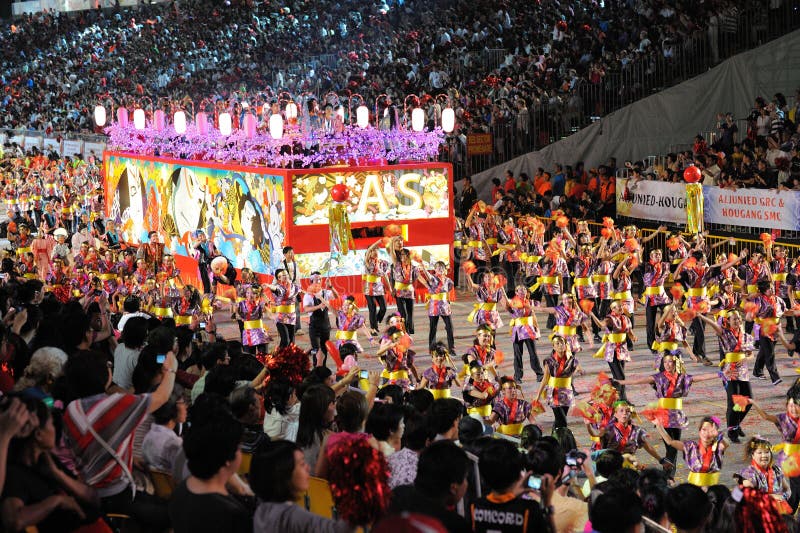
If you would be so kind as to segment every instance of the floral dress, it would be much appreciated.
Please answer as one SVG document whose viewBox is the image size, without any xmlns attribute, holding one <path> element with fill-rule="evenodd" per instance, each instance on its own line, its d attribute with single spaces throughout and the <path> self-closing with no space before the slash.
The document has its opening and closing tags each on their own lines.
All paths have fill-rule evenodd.
<svg viewBox="0 0 800 533">
<path fill-rule="evenodd" d="M 365 264 L 365 272 L 362 276 L 363 284 L 363 294 L 371 296 L 381 296 L 385 294 L 385 287 L 383 281 L 383 277 L 389 272 L 390 266 L 388 262 L 383 260 L 375 260 L 374 262 Z"/>
<path fill-rule="evenodd" d="M 243 322 L 242 337 L 242 344 L 245 346 L 257 346 L 272 343 L 272 338 L 268 332 L 263 320 L 266 313 L 266 303 L 259 301 L 244 300 L 237 304 L 237 311 Z"/>
<path fill-rule="evenodd" d="M 571 383 L 572 377 L 578 366 L 578 362 L 575 357 L 569 356 L 565 359 L 559 359 L 554 356 L 550 356 L 543 361 L 545 367 L 549 370 L 550 378 L 545 388 L 546 402 L 552 407 L 569 407 L 573 405 L 574 398 L 574 394 Z"/>
<path fill-rule="evenodd" d="M 703 447 L 698 440 L 687 440 L 683 442 L 684 454 L 684 460 L 689 471 L 688 482 L 695 485 L 703 487 L 714 485 L 719 483 L 720 472 L 722 467 L 722 458 L 726 449 L 719 445 L 719 441 L 715 441 L 711 446 Z"/>
<path fill-rule="evenodd" d="M 422 378 L 426 379 L 428 383 L 428 388 L 432 393 L 435 399 L 446 398 L 450 398 L 452 384 L 457 376 L 455 370 L 449 367 L 438 367 L 434 365 L 422 372 Z"/>
<path fill-rule="evenodd" d="M 668 422 L 663 426 L 666 428 L 673 428 L 682 429 L 687 426 L 688 420 L 683 410 L 683 398 L 688 395 L 690 389 L 692 384 L 692 376 L 685 374 L 671 374 L 664 371 L 652 375 L 655 384 L 653 384 L 658 402 L 658 407 L 668 410 Z"/>
<path fill-rule="evenodd" d="M 278 284 L 271 290 L 275 298 L 275 319 L 276 323 L 296 326 L 296 315 L 295 311 L 296 299 L 299 290 L 296 285 L 290 283 L 286 285 Z"/>
<path fill-rule="evenodd" d="M 363 315 L 356 313 L 349 314 L 340 310 L 337 313 L 336 325 L 337 323 L 337 331 L 335 335 L 335 342 L 338 349 L 345 344 L 353 344 L 359 354 L 364 351 L 359 342 L 357 336 L 357 330 L 361 328 L 365 322 Z"/>
<path fill-rule="evenodd" d="M 448 298 L 449 292 L 455 287 L 453 282 L 449 277 L 433 275 L 429 278 L 428 283 L 429 288 L 428 293 L 428 316 L 451 316 L 451 306 Z"/>
</svg>

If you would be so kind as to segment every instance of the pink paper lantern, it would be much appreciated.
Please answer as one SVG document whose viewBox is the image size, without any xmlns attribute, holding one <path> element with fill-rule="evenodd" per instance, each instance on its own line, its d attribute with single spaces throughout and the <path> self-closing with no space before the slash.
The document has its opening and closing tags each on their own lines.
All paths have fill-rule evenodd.
<svg viewBox="0 0 800 533">
<path fill-rule="evenodd" d="M 119 126 L 124 128 L 128 126 L 129 120 L 128 110 L 123 107 L 117 108 L 117 122 Z"/>
<path fill-rule="evenodd" d="M 159 109 L 154 112 L 153 119 L 153 123 L 156 131 L 164 131 L 166 123 L 166 119 L 165 112 Z"/>
<path fill-rule="evenodd" d="M 199 133 L 204 135 L 208 133 L 210 128 L 208 119 L 207 114 L 203 112 L 199 112 L 196 116 L 195 122 Z"/>
<path fill-rule="evenodd" d="M 244 115 L 244 130 L 247 138 L 253 138 L 256 134 L 257 124 L 256 117 L 249 113 Z"/>
</svg>

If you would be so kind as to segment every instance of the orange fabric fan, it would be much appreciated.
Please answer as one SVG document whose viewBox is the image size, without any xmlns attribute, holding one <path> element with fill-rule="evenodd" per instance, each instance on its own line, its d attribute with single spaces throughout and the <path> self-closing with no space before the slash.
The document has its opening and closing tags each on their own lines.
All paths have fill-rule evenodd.
<svg viewBox="0 0 800 533">
<path fill-rule="evenodd" d="M 569 226 L 569 218 L 565 216 L 559 216 L 556 220 L 556 226 L 559 228 L 565 228 Z"/>
<path fill-rule="evenodd" d="M 625 240 L 624 246 L 627 251 L 632 253 L 639 250 L 640 246 L 637 240 L 633 238 L 630 238 Z"/>
<path fill-rule="evenodd" d="M 594 422 L 596 413 L 593 407 L 586 401 L 581 401 L 576 403 L 570 413 L 571 416 L 581 417 L 588 422 Z"/>
<path fill-rule="evenodd" d="M 609 228 L 613 228 L 614 226 L 614 222 L 613 218 L 609 217 L 604 217 L 602 222 L 604 227 Z"/>
<path fill-rule="evenodd" d="M 747 301 L 743 304 L 743 308 L 746 314 L 755 314 L 759 309 L 759 304 L 755 302 L 751 301 Z"/>
<path fill-rule="evenodd" d="M 601 229 L 601 234 L 603 238 L 608 239 L 612 238 L 614 234 L 613 230 L 609 228 L 605 227 Z"/>
<path fill-rule="evenodd" d="M 534 233 L 536 235 L 543 235 L 545 232 L 545 227 L 543 223 L 537 218 L 533 218 L 533 221 L 531 225 Z"/>
<path fill-rule="evenodd" d="M 499 365 L 503 363 L 504 359 L 504 354 L 501 350 L 497 350 L 496 349 L 494 358 L 497 365 Z"/>
<path fill-rule="evenodd" d="M 635 255 L 631 255 L 629 258 L 629 268 L 632 270 L 638 267 L 639 263 L 639 258 Z"/>
<path fill-rule="evenodd" d="M 493 276 L 495 284 L 498 287 L 505 287 L 507 283 L 507 279 L 505 275 L 503 274 L 497 274 Z"/>
<path fill-rule="evenodd" d="M 729 262 L 736 261 L 739 257 L 739 256 L 732 252 L 728 254 L 728 260 Z"/>
<path fill-rule="evenodd" d="M 770 337 L 771 337 L 777 332 L 778 328 L 778 324 L 774 323 L 768 323 L 763 325 L 761 330 L 765 336 Z"/>
<path fill-rule="evenodd" d="M 477 268 L 473 261 L 466 261 L 462 263 L 464 271 L 467 275 L 470 275 L 476 272 L 477 272 Z"/>
<path fill-rule="evenodd" d="M 552 211 L 551 216 L 552 219 L 557 219 L 560 217 L 565 215 L 564 211 L 560 209 L 556 209 L 558 210 Z"/>
<path fill-rule="evenodd" d="M 496 213 L 495 209 L 491 206 L 489 206 L 487 205 L 482 211 L 488 215 L 492 216 L 496 215 Z"/>
<path fill-rule="evenodd" d="M 597 376 L 597 380 L 598 384 L 600 384 L 611 383 L 611 379 L 608 374 L 604 371 L 600 371 Z"/>
<path fill-rule="evenodd" d="M 697 259 L 694 257 L 690 257 L 685 260 L 684 267 L 688 269 L 694 269 L 697 265 Z"/>
<path fill-rule="evenodd" d="M 672 251 L 674 251 L 678 249 L 680 245 L 680 242 L 678 238 L 673 236 L 668 239 L 667 239 L 666 243 L 668 248 Z"/>
<path fill-rule="evenodd" d="M 785 476 L 791 477 L 795 477 L 800 476 L 800 453 L 794 453 L 787 456 L 782 463 L 781 467 Z"/>
<path fill-rule="evenodd" d="M 582 311 L 586 314 L 590 314 L 593 309 L 595 302 L 591 300 L 587 299 L 582 299 L 579 301 L 579 305 Z"/>
<path fill-rule="evenodd" d="M 739 412 L 743 412 L 749 404 L 749 397 L 742 395 L 738 395 L 734 394 L 730 396 L 734 405 L 733 410 Z"/>
<path fill-rule="evenodd" d="M 760 235 L 760 239 L 765 246 L 768 246 L 772 244 L 773 240 L 772 235 L 769 233 L 761 233 Z"/>
<path fill-rule="evenodd" d="M 545 412 L 545 408 L 541 402 L 538 399 L 531 402 L 531 410 L 534 415 L 540 414 Z"/>
<path fill-rule="evenodd" d="M 653 422 L 659 421 L 660 425 L 664 426 L 668 425 L 669 421 L 669 412 L 667 409 L 659 408 L 653 409 L 645 409 L 640 412 L 641 416 Z"/>
<path fill-rule="evenodd" d="M 707 300 L 702 300 L 697 304 L 693 306 L 693 310 L 700 314 L 708 313 L 710 310 L 710 304 Z"/>
<path fill-rule="evenodd" d="M 675 283 L 670 289 L 670 293 L 673 299 L 673 300 L 680 301 L 683 297 L 685 292 L 683 287 L 679 284 Z"/>
<path fill-rule="evenodd" d="M 525 304 L 524 299 L 523 299 L 518 296 L 514 296 L 511 300 L 511 307 L 516 309 L 520 309 L 524 308 Z"/>
<path fill-rule="evenodd" d="M 391 237 L 385 236 L 380 239 L 380 247 L 386 248 L 385 247 L 389 246 L 391 239 Z"/>
<path fill-rule="evenodd" d="M 679 317 L 683 322 L 688 324 L 690 322 L 696 317 L 697 313 L 694 309 L 686 309 L 678 314 Z"/>
<path fill-rule="evenodd" d="M 398 339 L 397 344 L 404 350 L 408 350 L 413 342 L 410 336 L 406 334 L 404 334 Z"/>
</svg>

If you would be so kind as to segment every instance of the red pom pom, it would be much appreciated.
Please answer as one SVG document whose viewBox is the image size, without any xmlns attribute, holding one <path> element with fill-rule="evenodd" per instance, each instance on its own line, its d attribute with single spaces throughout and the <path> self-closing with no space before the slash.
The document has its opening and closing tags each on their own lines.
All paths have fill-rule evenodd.
<svg viewBox="0 0 800 533">
<path fill-rule="evenodd" d="M 592 300 L 588 299 L 581 299 L 579 303 L 579 305 L 582 311 L 587 315 L 591 313 L 595 304 L 596 303 Z"/>
<path fill-rule="evenodd" d="M 266 366 L 271 376 L 275 375 L 279 375 L 287 378 L 293 386 L 298 386 L 310 372 L 310 361 L 307 352 L 301 349 L 294 344 L 281 348 L 276 348 L 266 359 Z"/>
<path fill-rule="evenodd" d="M 614 220 L 610 217 L 603 217 L 603 226 L 607 228 L 613 228 L 614 226 Z"/>
<path fill-rule="evenodd" d="M 758 303 L 756 302 L 751 301 L 747 301 L 743 304 L 743 308 L 745 312 L 745 314 L 751 315 L 757 313 L 760 307 Z"/>
<path fill-rule="evenodd" d="M 397 224 L 390 224 L 384 227 L 384 236 L 387 237 L 401 236 L 402 232 L 401 227 Z"/>
<path fill-rule="evenodd" d="M 678 249 L 680 245 L 680 240 L 676 237 L 674 236 L 667 239 L 666 243 L 668 248 L 672 251 L 674 251 Z"/>
<path fill-rule="evenodd" d="M 477 272 L 477 268 L 473 261 L 466 261 L 462 263 L 463 269 L 466 274 L 470 275 L 476 272 Z"/>
<path fill-rule="evenodd" d="M 674 284 L 670 289 L 670 293 L 674 301 L 679 301 L 683 298 L 684 290 L 682 286 L 678 284 Z"/>
<path fill-rule="evenodd" d="M 691 165 L 684 170 L 684 180 L 688 183 L 695 183 L 699 182 L 702 178 L 701 172 L 699 168 L 693 165 Z"/>
<path fill-rule="evenodd" d="M 556 226 L 559 228 L 565 228 L 569 226 L 569 218 L 565 216 L 559 216 L 556 220 Z"/>
<path fill-rule="evenodd" d="M 642 410 L 640 414 L 647 419 L 653 422 L 658 421 L 662 427 L 669 423 L 669 413 L 667 409 L 659 408 L 654 409 L 646 409 Z"/>
<path fill-rule="evenodd" d="M 335 185 L 331 188 L 330 193 L 332 200 L 336 202 L 345 202 L 349 197 L 350 191 L 346 184 L 341 183 Z"/>
<path fill-rule="evenodd" d="M 765 246 L 769 246 L 773 241 L 772 235 L 769 233 L 761 233 L 760 235 L 760 239 Z"/>
<path fill-rule="evenodd" d="M 611 239 L 612 238 L 614 234 L 613 229 L 611 229 L 607 227 L 603 227 L 601 230 L 601 234 L 603 238 L 607 239 Z"/>
<path fill-rule="evenodd" d="M 510 305 L 511 303 L 511 307 L 517 309 L 521 309 L 525 307 L 525 303 L 524 299 L 523 299 L 518 296 L 514 296 L 511 300 Z"/>
<path fill-rule="evenodd" d="M 633 238 L 630 238 L 625 240 L 624 246 L 627 251 L 632 253 L 639 250 L 639 244 L 637 240 Z"/>
<path fill-rule="evenodd" d="M 694 257 L 690 257 L 684 262 L 684 267 L 690 269 L 694 269 L 697 265 L 697 259 Z"/>
<path fill-rule="evenodd" d="M 691 309 L 686 309 L 678 314 L 679 318 L 686 324 L 690 323 L 695 318 L 697 314 L 695 310 Z"/>
</svg>

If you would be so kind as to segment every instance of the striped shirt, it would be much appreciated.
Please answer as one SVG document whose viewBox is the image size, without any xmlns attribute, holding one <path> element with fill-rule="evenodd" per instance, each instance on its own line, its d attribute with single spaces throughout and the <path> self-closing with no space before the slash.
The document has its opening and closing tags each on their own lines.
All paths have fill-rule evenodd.
<svg viewBox="0 0 800 533">
<path fill-rule="evenodd" d="M 136 428 L 147 414 L 151 398 L 150 394 L 138 395 L 116 393 L 111 395 L 101 394 L 73 401 L 68 405 L 64 418 L 65 441 L 76 457 L 78 470 L 86 483 L 97 489 L 100 497 L 105 497 L 118 494 L 128 486 L 129 481 L 120 465 L 95 438 L 89 430 L 89 426 L 116 451 L 117 456 L 127 465 L 129 470 L 132 468 L 134 435 Z"/>
</svg>

